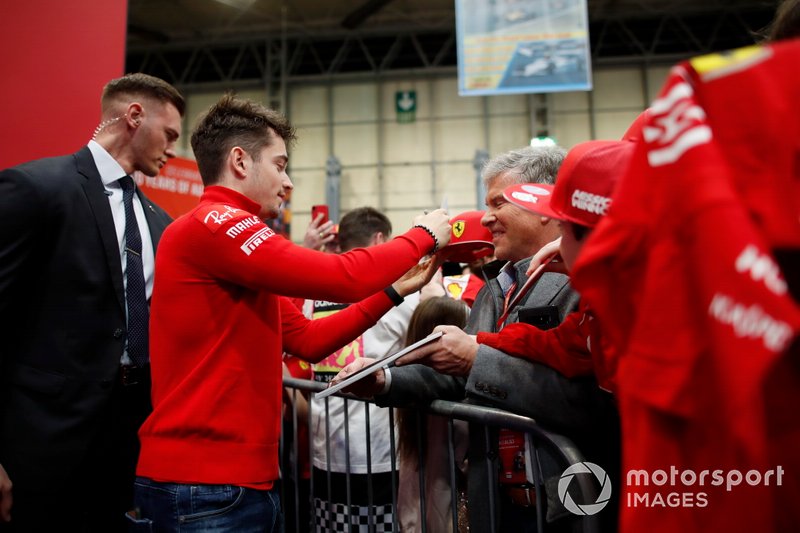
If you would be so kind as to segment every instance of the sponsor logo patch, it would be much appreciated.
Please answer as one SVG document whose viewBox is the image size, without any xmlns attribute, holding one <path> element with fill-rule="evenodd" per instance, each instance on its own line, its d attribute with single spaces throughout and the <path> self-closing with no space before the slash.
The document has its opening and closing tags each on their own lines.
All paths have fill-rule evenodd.
<svg viewBox="0 0 800 533">
<path fill-rule="evenodd" d="M 652 117 L 652 122 L 643 128 L 643 137 L 650 146 L 647 155 L 649 164 L 653 167 L 669 164 L 679 160 L 684 153 L 693 147 L 710 142 L 712 138 L 712 131 L 705 122 L 706 114 L 694 101 L 694 93 L 692 88 L 687 82 L 681 82 L 676 84 L 663 96 L 655 101 L 650 109 Z"/>
<path fill-rule="evenodd" d="M 453 234 L 456 238 L 460 238 L 463 233 L 465 229 L 465 221 L 463 220 L 458 220 L 453 224 L 452 228 Z"/>
<path fill-rule="evenodd" d="M 706 55 L 696 57 L 690 60 L 690 63 L 697 73 L 706 81 L 708 81 L 728 75 L 736 73 L 751 67 L 771 57 L 773 52 L 767 47 L 758 45 L 754 45 L 725 52 Z"/>
<path fill-rule="evenodd" d="M 242 210 L 226 205 L 216 204 L 205 207 L 199 209 L 194 213 L 194 217 L 201 222 L 214 234 L 223 225 L 236 217 Z"/>
<path fill-rule="evenodd" d="M 538 203 L 538 197 L 532 194 L 523 192 L 514 191 L 512 194 L 512 197 L 523 202 L 533 204 Z"/>
<path fill-rule="evenodd" d="M 247 229 L 254 226 L 261 225 L 262 221 L 258 217 L 254 216 L 250 216 L 241 220 L 237 222 L 226 230 L 225 234 L 231 238 L 235 238 Z"/>
<path fill-rule="evenodd" d="M 789 324 L 771 316 L 759 305 L 755 303 L 750 305 L 736 301 L 728 295 L 717 293 L 713 297 L 708 310 L 709 315 L 721 324 L 730 327 L 737 338 L 761 341 L 767 350 L 778 353 L 784 351 L 792 339 L 792 329 Z"/>
<path fill-rule="evenodd" d="M 243 252 L 248 256 L 267 240 L 275 235 L 274 231 L 266 225 L 247 239 L 240 247 Z"/>
<path fill-rule="evenodd" d="M 586 212 L 596 214 L 604 217 L 611 202 L 610 198 L 605 197 L 577 189 L 573 193 L 571 200 L 572 206 Z"/>
<path fill-rule="evenodd" d="M 774 262 L 770 256 L 762 252 L 754 245 L 747 245 L 736 259 L 735 266 L 736 271 L 743 274 L 748 274 L 753 281 L 757 283 L 763 283 L 770 291 L 779 296 L 784 296 L 788 290 L 788 286 L 786 282 L 783 278 L 778 264 Z"/>
</svg>

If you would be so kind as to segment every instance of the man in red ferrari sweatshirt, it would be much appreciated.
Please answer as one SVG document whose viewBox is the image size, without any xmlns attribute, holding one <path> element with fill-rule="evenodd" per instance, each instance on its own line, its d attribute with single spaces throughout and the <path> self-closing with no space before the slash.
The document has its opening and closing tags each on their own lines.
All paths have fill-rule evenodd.
<svg viewBox="0 0 800 533">
<path fill-rule="evenodd" d="M 284 350 L 312 361 L 318 361 L 371 327 L 379 317 L 428 280 L 438 264 L 418 265 L 419 259 L 447 243 L 450 233 L 447 214 L 441 209 L 416 218 L 413 229 L 385 244 L 336 256 L 302 248 L 273 233 L 263 220 L 277 215 L 285 195 L 294 187 L 286 171 L 288 160 L 287 145 L 295 136 L 286 118 L 253 102 L 226 95 L 201 118 L 190 140 L 206 188 L 198 206 L 169 226 L 162 236 L 157 258 L 150 327 L 153 411 L 140 430 L 141 448 L 135 491 L 135 509 L 127 518 L 151 531 L 205 530 L 246 532 L 283 530 L 279 502 L 273 485 L 278 476 L 278 446 L 281 422 L 281 355 Z M 327 319 L 308 321 L 286 296 L 346 302 L 363 301 Z"/>
</svg>

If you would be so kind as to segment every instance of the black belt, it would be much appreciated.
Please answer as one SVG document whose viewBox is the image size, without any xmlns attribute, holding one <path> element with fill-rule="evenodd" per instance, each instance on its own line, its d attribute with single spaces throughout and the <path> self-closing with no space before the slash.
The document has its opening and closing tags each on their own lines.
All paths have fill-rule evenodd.
<svg viewBox="0 0 800 533">
<path fill-rule="evenodd" d="M 121 365 L 120 368 L 119 379 L 121 384 L 126 387 L 129 386 L 148 384 L 150 380 L 150 364 L 144 366 L 130 365 Z"/>
</svg>

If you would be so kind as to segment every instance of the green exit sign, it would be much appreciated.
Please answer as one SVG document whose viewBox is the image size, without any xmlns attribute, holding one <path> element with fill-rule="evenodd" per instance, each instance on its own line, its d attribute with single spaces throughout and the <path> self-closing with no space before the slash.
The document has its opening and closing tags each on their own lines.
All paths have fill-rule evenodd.
<svg viewBox="0 0 800 533">
<path fill-rule="evenodd" d="M 410 123 L 415 121 L 416 116 L 417 100 L 416 91 L 396 91 L 396 114 L 398 123 Z"/>
</svg>

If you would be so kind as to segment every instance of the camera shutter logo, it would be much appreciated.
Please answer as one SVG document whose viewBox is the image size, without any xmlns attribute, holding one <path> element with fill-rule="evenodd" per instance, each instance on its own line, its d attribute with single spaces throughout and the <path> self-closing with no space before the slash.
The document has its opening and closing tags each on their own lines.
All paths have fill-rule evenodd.
<svg viewBox="0 0 800 533">
<path fill-rule="evenodd" d="M 612 490 L 610 480 L 603 468 L 596 464 L 589 462 L 582 462 L 571 465 L 563 472 L 558 483 L 558 495 L 560 500 L 568 511 L 577 515 L 594 515 L 601 511 L 608 503 L 610 499 Z M 594 503 L 584 504 L 576 504 L 568 492 L 568 488 L 575 474 L 585 474 L 592 473 L 600 484 L 601 488 L 600 493 Z"/>
</svg>

